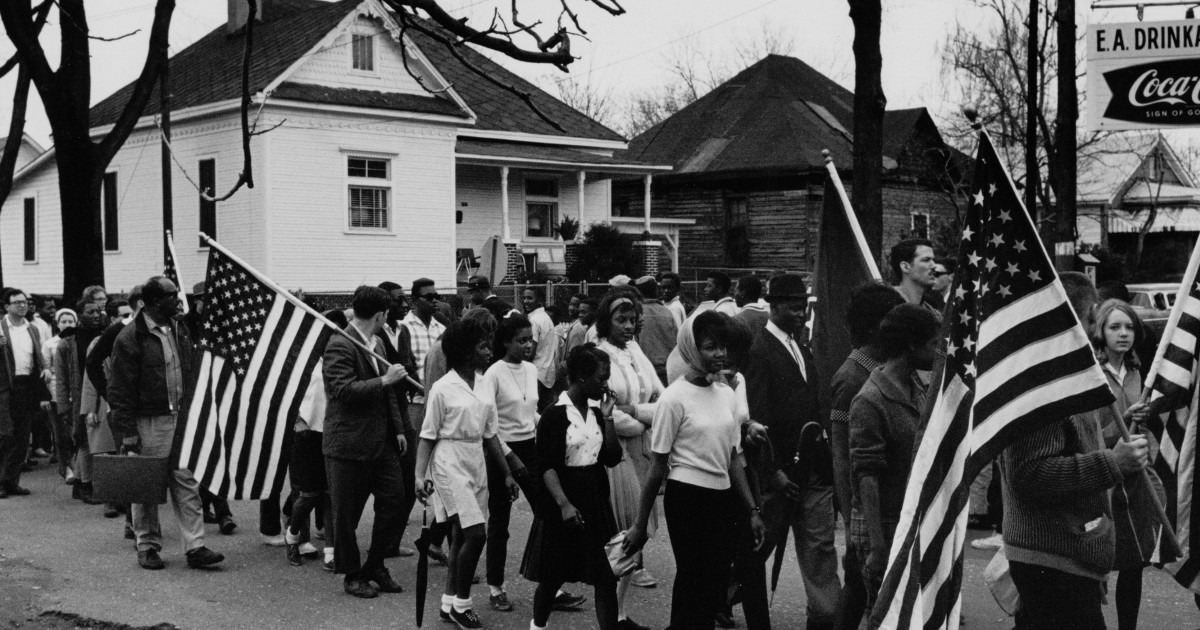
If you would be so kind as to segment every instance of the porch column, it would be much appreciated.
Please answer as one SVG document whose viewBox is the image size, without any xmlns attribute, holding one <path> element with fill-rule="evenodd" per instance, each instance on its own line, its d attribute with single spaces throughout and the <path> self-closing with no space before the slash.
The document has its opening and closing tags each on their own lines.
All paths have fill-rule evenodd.
<svg viewBox="0 0 1200 630">
<path fill-rule="evenodd" d="M 508 188 L 509 170 L 509 166 L 501 166 L 501 195 L 502 209 L 503 231 L 502 236 L 505 242 L 512 240 L 509 223 L 510 213 Z"/>
<path fill-rule="evenodd" d="M 582 170 L 577 173 L 578 197 L 578 220 L 580 229 L 578 233 L 581 233 L 585 227 L 585 186 L 586 174 Z"/>
<path fill-rule="evenodd" d="M 644 176 L 644 229 L 647 233 L 651 231 L 651 186 L 652 176 L 648 174 Z"/>
</svg>

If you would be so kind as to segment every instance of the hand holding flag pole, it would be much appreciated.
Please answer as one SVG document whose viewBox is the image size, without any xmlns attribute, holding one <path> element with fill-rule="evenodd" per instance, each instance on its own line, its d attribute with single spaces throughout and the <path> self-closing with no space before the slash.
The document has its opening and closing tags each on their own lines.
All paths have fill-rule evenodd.
<svg viewBox="0 0 1200 630">
<path fill-rule="evenodd" d="M 297 298 L 290 292 L 280 286 L 271 279 L 260 273 L 251 266 L 203 232 L 199 232 L 200 237 L 210 246 L 217 249 L 230 259 L 244 267 L 260 281 L 282 295 L 292 304 L 310 314 L 334 331 L 364 351 L 372 355 L 385 366 L 389 367 L 393 364 L 373 349 L 369 347 L 355 336 L 350 334 L 320 313 Z M 405 381 L 410 385 L 424 392 L 424 387 L 410 376 L 406 376 Z"/>
</svg>

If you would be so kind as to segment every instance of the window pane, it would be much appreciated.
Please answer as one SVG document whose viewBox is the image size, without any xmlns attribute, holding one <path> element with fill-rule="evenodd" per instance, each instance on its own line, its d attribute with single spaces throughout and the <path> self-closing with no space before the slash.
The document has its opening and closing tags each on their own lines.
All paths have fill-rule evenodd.
<svg viewBox="0 0 1200 630">
<path fill-rule="evenodd" d="M 527 221 L 527 236 L 534 237 L 552 237 L 553 229 L 557 221 L 557 203 L 535 202 L 528 202 L 526 215 Z"/>
<path fill-rule="evenodd" d="M 525 181 L 526 196 L 554 197 L 558 197 L 558 183 L 556 180 L 542 179 L 529 179 Z"/>
<path fill-rule="evenodd" d="M 217 239 L 216 202 L 206 199 L 202 194 L 199 198 L 200 231 L 212 238 Z M 210 197 L 216 195 L 216 184 L 215 159 L 199 160 L 199 185 Z M 206 243 L 201 238 L 200 247 L 207 247 Z"/>
<path fill-rule="evenodd" d="M 373 38 L 369 35 L 359 35 L 357 34 L 352 36 L 352 50 L 353 68 L 358 70 L 373 71 Z"/>
<path fill-rule="evenodd" d="M 347 172 L 349 177 L 388 179 L 388 170 L 389 160 L 383 159 L 374 159 L 355 157 L 349 157 Z"/>
<path fill-rule="evenodd" d="M 33 198 L 25 198 L 24 201 L 24 261 L 33 262 L 37 261 L 36 248 L 36 200 Z"/>
<path fill-rule="evenodd" d="M 354 157 L 348 159 L 348 176 L 353 177 L 366 177 L 367 168 L 366 167 L 366 160 L 362 158 L 352 158 Z"/>
<path fill-rule="evenodd" d="M 103 180 L 103 225 L 104 247 L 105 251 L 119 251 L 119 222 L 117 173 L 106 173 Z"/>
<path fill-rule="evenodd" d="M 927 214 L 919 213 L 912 213 L 912 227 L 913 237 L 918 238 L 928 238 L 928 226 L 929 218 Z"/>
<path fill-rule="evenodd" d="M 388 229 L 389 225 L 388 206 L 388 189 L 351 186 L 349 190 L 349 227 L 356 228 Z"/>
</svg>

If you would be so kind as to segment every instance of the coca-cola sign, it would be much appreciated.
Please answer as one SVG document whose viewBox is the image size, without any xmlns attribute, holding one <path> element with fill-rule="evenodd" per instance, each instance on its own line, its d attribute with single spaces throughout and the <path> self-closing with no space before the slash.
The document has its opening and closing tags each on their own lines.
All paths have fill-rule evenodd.
<svg viewBox="0 0 1200 630">
<path fill-rule="evenodd" d="M 1109 119 L 1168 126 L 1200 125 L 1200 58 L 1190 58 L 1159 61 L 1121 68 L 1104 73 L 1103 77 L 1113 96 L 1102 116 Z"/>
</svg>

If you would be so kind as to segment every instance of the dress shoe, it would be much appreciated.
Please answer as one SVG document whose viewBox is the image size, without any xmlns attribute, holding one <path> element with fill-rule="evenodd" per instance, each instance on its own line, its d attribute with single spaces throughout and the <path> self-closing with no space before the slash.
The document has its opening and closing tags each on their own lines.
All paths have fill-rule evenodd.
<svg viewBox="0 0 1200 630">
<path fill-rule="evenodd" d="M 286 547 L 286 557 L 290 565 L 299 567 L 303 565 L 303 560 L 299 548 L 299 544 L 288 544 Z"/>
<path fill-rule="evenodd" d="M 124 538 L 130 540 L 135 540 L 136 536 L 134 531 L 130 525 L 126 522 L 124 529 Z"/>
<path fill-rule="evenodd" d="M 120 512 L 116 505 L 111 503 L 106 503 L 104 506 L 103 516 L 106 518 L 115 518 L 120 516 Z"/>
<path fill-rule="evenodd" d="M 430 546 L 427 550 L 427 554 L 429 558 L 443 565 L 448 564 L 448 558 L 441 546 Z"/>
<path fill-rule="evenodd" d="M 81 488 L 81 501 L 88 505 L 99 505 L 104 502 L 97 500 L 93 497 L 94 488 L 91 482 L 80 484 Z"/>
<path fill-rule="evenodd" d="M 186 557 L 188 567 L 193 569 L 210 567 L 224 561 L 224 555 L 212 551 L 203 546 L 187 552 Z"/>
<path fill-rule="evenodd" d="M 468 609 L 462 612 L 452 609 L 449 614 L 451 621 L 458 625 L 461 630 L 473 630 L 480 629 L 484 627 L 481 621 L 472 609 Z"/>
<path fill-rule="evenodd" d="M 577 596 L 565 591 L 563 591 L 554 598 L 552 605 L 552 609 L 558 611 L 570 611 L 579 610 L 587 598 L 583 596 Z"/>
<path fill-rule="evenodd" d="M 27 496 L 32 493 L 27 489 L 14 483 L 6 485 L 4 488 L 10 496 Z"/>
<path fill-rule="evenodd" d="M 489 595 L 489 603 L 492 609 L 503 612 L 509 612 L 513 610 L 513 607 L 507 596 L 506 592 L 502 591 L 494 595 Z"/>
<path fill-rule="evenodd" d="M 379 592 L 388 593 L 399 593 L 403 592 L 403 588 L 392 578 L 388 570 L 384 567 L 380 567 L 369 572 L 364 572 L 361 577 L 365 580 L 376 583 Z"/>
<path fill-rule="evenodd" d="M 139 566 L 144 569 L 151 570 L 159 570 L 164 569 L 166 565 L 159 556 L 156 550 L 150 549 L 151 550 L 138 551 L 137 557 Z"/>
<path fill-rule="evenodd" d="M 219 530 L 222 535 L 232 535 L 237 526 L 237 525 L 230 516 L 224 516 L 219 519 Z"/>
<path fill-rule="evenodd" d="M 363 598 L 373 598 L 378 597 L 379 591 L 365 579 L 351 579 L 349 578 L 344 581 L 344 588 L 345 592 L 356 597 Z"/>
</svg>

